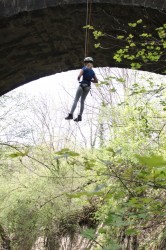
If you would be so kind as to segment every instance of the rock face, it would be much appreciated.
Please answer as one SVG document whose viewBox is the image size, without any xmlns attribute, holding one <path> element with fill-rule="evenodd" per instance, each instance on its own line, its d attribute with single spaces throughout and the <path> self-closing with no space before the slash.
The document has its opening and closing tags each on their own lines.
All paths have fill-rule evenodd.
<svg viewBox="0 0 166 250">
<path fill-rule="evenodd" d="M 85 38 L 85 29 L 82 28 L 86 23 L 86 0 L 12 0 L 0 0 L 0 80 L 0 96 L 17 87 L 36 79 L 63 71 L 71 70 L 80 68 L 82 64 L 82 60 L 84 56 Z M 98 29 L 112 35 L 106 39 L 104 44 L 107 49 L 94 49 L 94 40 L 91 33 L 89 39 L 89 55 L 94 57 L 95 61 L 95 67 L 99 66 L 122 67 L 131 67 L 126 64 L 117 64 L 113 59 L 113 54 L 122 45 L 112 38 L 122 32 L 128 32 L 129 28 L 128 23 L 136 21 L 141 18 L 145 24 L 149 27 L 149 32 L 154 29 L 163 25 L 166 21 L 165 13 L 166 7 L 166 0 L 93 0 L 91 16 L 91 24 Z M 163 57 L 160 62 L 144 65 L 143 70 L 159 73 L 163 73 Z"/>
</svg>

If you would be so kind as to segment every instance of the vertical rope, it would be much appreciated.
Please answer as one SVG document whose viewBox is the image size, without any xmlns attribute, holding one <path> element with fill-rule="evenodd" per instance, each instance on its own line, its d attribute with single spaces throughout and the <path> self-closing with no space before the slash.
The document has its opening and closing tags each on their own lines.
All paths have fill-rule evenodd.
<svg viewBox="0 0 166 250">
<path fill-rule="evenodd" d="M 88 32 L 88 28 L 86 27 L 85 42 L 85 58 L 87 55 L 87 44 Z M 87 4 L 86 13 L 86 26 L 88 25 L 88 18 L 89 8 L 89 4 L 88 0 L 87 0 Z"/>
<path fill-rule="evenodd" d="M 92 4 L 92 0 L 87 0 L 87 4 L 86 19 L 86 26 L 89 25 L 91 25 L 91 20 Z M 85 41 L 85 57 L 87 56 L 89 51 L 88 52 L 89 46 L 89 28 L 86 28 Z"/>
<path fill-rule="evenodd" d="M 91 24 L 91 18 L 92 4 L 92 0 L 90 2 L 89 13 L 88 18 L 88 22 L 90 26 Z M 89 36 L 90 32 L 88 28 L 88 32 L 87 45 L 87 56 L 89 52 L 89 40 L 90 34 Z"/>
</svg>

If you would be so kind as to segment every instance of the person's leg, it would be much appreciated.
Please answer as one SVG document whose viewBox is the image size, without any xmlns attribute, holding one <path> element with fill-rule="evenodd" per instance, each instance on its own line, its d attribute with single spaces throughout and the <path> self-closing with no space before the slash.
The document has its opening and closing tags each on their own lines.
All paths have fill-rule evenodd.
<svg viewBox="0 0 166 250">
<path fill-rule="evenodd" d="M 85 89 L 84 87 L 84 90 L 81 96 L 81 102 L 80 111 L 79 115 L 82 116 L 84 109 L 84 103 L 87 96 L 90 90 L 90 87 L 86 87 Z"/>
<path fill-rule="evenodd" d="M 82 87 L 79 86 L 77 90 L 73 105 L 72 106 L 70 113 L 71 114 L 73 114 L 75 110 L 80 97 L 82 96 L 83 92 L 83 91 Z"/>
<path fill-rule="evenodd" d="M 79 99 L 83 92 L 83 91 L 82 87 L 79 86 L 77 90 L 73 104 L 70 112 L 68 116 L 65 118 L 66 120 L 73 119 L 73 114 L 75 110 Z"/>
<path fill-rule="evenodd" d="M 82 121 L 82 116 L 84 109 L 84 103 L 87 96 L 90 90 L 90 87 L 86 87 L 85 89 L 84 87 L 84 90 L 81 96 L 81 101 L 80 112 L 78 116 L 74 121 L 78 122 L 81 121 Z"/>
</svg>

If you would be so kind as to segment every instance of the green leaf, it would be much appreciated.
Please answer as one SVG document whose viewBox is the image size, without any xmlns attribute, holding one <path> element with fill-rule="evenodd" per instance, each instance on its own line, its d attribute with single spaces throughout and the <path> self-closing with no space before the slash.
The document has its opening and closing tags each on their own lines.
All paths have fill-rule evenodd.
<svg viewBox="0 0 166 250">
<path fill-rule="evenodd" d="M 116 154 L 116 152 L 112 149 L 114 148 L 109 147 L 105 149 L 107 150 L 107 151 L 112 153 L 113 158 Z"/>
<path fill-rule="evenodd" d="M 118 81 L 122 83 L 124 83 L 126 80 L 125 79 L 121 77 L 122 78 L 117 78 L 117 82 Z"/>
<path fill-rule="evenodd" d="M 132 39 L 134 36 L 133 34 L 129 34 L 129 36 L 128 37 Z"/>
<path fill-rule="evenodd" d="M 79 153 L 77 153 L 73 151 L 69 151 L 66 153 L 70 156 L 74 157 L 79 156 Z"/>
<path fill-rule="evenodd" d="M 128 23 L 128 26 L 132 27 L 136 27 L 137 25 L 137 23 Z"/>
<path fill-rule="evenodd" d="M 144 213 L 140 214 L 138 214 L 137 217 L 143 219 L 147 218 L 147 212 L 146 214 Z"/>
<path fill-rule="evenodd" d="M 15 158 L 23 155 L 19 153 L 13 153 L 8 156 L 11 158 Z"/>
<path fill-rule="evenodd" d="M 95 49 L 96 48 L 99 48 L 101 45 L 101 43 L 98 43 L 94 44 Z"/>
<path fill-rule="evenodd" d="M 140 69 L 142 65 L 139 63 L 131 63 L 132 70 L 133 69 Z"/>
<path fill-rule="evenodd" d="M 103 228 L 100 228 L 98 231 L 99 233 L 104 234 L 108 231 L 107 230 Z"/>
<path fill-rule="evenodd" d="M 83 236 L 83 237 L 88 239 L 91 240 L 95 237 L 95 234 L 96 230 L 91 228 L 90 228 L 88 229 L 87 229 L 80 234 Z"/>
<path fill-rule="evenodd" d="M 69 150 L 71 149 L 65 148 L 59 151 L 55 152 L 55 154 L 60 155 L 69 156 L 74 157 L 79 156 L 79 153 L 77 153 L 73 151 Z"/>
<path fill-rule="evenodd" d="M 137 45 L 135 43 L 131 43 L 130 45 L 131 47 L 135 47 Z"/>
<path fill-rule="evenodd" d="M 94 30 L 94 27 L 90 25 L 83 26 L 84 29 L 89 29 Z"/>
<path fill-rule="evenodd" d="M 117 35 L 117 39 L 121 39 L 120 40 L 124 38 L 124 36 L 123 35 L 119 35 L 118 37 Z"/>
<path fill-rule="evenodd" d="M 143 22 L 142 18 L 141 20 L 140 18 L 138 21 L 137 19 L 137 24 L 139 24 Z"/>
<path fill-rule="evenodd" d="M 166 41 L 164 41 L 163 44 L 163 48 L 166 48 Z"/>
<path fill-rule="evenodd" d="M 166 160 L 164 160 L 164 158 L 162 156 L 158 155 L 148 156 L 144 156 L 136 155 L 136 157 L 141 164 L 146 166 L 153 167 L 158 167 L 165 166 L 166 164 Z"/>
<path fill-rule="evenodd" d="M 147 38 L 152 36 L 152 35 L 147 33 L 143 33 L 138 36 L 142 37 L 146 37 Z"/>
<path fill-rule="evenodd" d="M 96 162 L 96 160 L 92 159 L 86 159 L 85 157 L 83 164 L 84 162 L 85 168 L 85 170 L 90 170 L 95 166 Z"/>
<path fill-rule="evenodd" d="M 93 31 L 94 38 L 95 38 L 96 40 L 100 37 L 105 35 L 100 31 L 94 30 L 96 31 Z"/>
<path fill-rule="evenodd" d="M 117 61 L 117 62 L 121 62 L 122 60 L 120 55 L 116 54 L 117 55 L 114 55 L 113 59 Z M 117 53 L 118 53 L 118 52 L 117 51 Z"/>
<path fill-rule="evenodd" d="M 22 157 L 27 156 L 28 152 L 17 152 L 15 153 L 14 153 L 7 155 L 11 158 Z"/>
<path fill-rule="evenodd" d="M 61 150 L 54 153 L 60 155 L 61 155 L 69 151 L 69 149 L 68 148 L 64 148 Z"/>
<path fill-rule="evenodd" d="M 112 88 L 108 91 L 115 93 L 116 91 L 116 89 L 114 88 Z"/>
<path fill-rule="evenodd" d="M 133 229 L 127 229 L 125 232 L 126 235 L 135 235 L 139 232 L 137 230 Z"/>
<path fill-rule="evenodd" d="M 117 243 L 114 241 L 110 239 L 109 241 L 109 245 L 108 245 L 101 249 L 104 250 L 117 250 L 121 249 L 121 246 Z"/>
</svg>

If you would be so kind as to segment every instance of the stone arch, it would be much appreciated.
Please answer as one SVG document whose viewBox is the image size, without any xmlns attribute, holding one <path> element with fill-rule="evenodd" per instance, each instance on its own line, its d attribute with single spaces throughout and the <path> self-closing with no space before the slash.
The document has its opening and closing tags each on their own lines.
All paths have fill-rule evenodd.
<svg viewBox="0 0 166 250">
<path fill-rule="evenodd" d="M 82 27 L 85 25 L 86 13 L 86 0 L 39 0 L 28 0 L 24 1 L 20 0 L 0 0 L 0 85 L 0 96 L 15 88 L 38 78 L 64 71 L 76 69 L 80 68 L 84 54 L 85 31 Z M 129 22 L 135 21 L 141 18 L 149 26 L 150 31 L 156 27 L 160 27 L 166 20 L 166 0 L 161 0 L 93 0 L 92 23 L 96 28 L 101 29 L 114 36 L 118 33 L 118 30 L 123 30 L 127 32 Z M 105 45 L 110 48 L 106 50 L 98 49 L 94 49 L 93 42 L 92 36 L 89 48 L 90 55 L 95 58 L 95 66 L 125 67 L 129 68 L 128 64 L 117 64 L 113 59 L 113 55 L 116 49 L 120 45 L 113 39 L 106 40 Z M 142 69 L 152 72 L 163 73 L 163 61 L 158 62 L 146 65 Z"/>
</svg>

